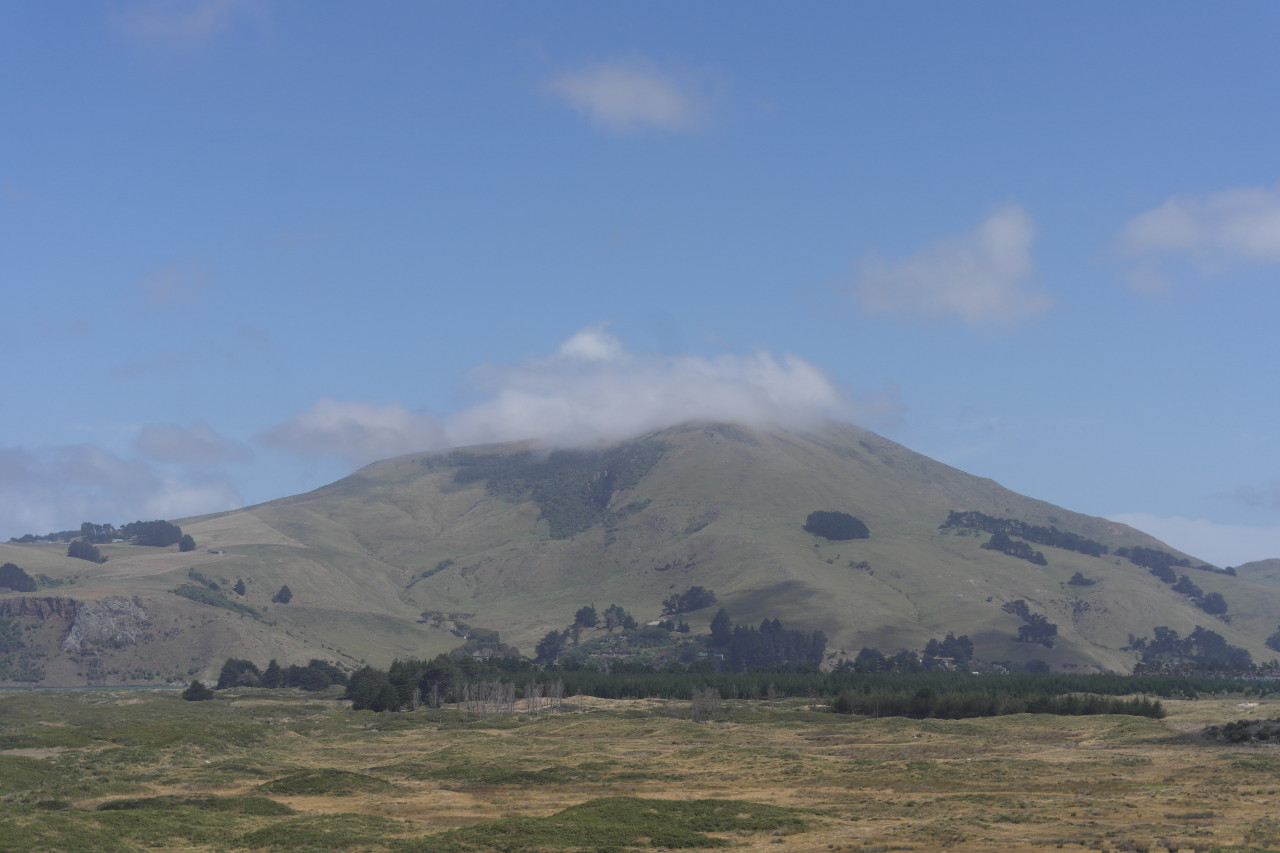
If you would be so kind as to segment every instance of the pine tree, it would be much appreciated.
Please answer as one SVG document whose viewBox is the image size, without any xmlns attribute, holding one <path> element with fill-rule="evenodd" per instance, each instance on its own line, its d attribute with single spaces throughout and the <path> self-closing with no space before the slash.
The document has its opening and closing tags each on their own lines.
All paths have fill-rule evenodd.
<svg viewBox="0 0 1280 853">
<path fill-rule="evenodd" d="M 716 646 L 723 646 L 728 644 L 731 638 L 733 626 L 729 614 L 725 608 L 721 607 L 713 618 L 710 624 L 711 641 Z"/>
<path fill-rule="evenodd" d="M 284 678 L 283 672 L 277 661 L 273 657 L 270 661 L 262 676 L 262 686 L 269 688 L 278 688 L 283 686 Z"/>
</svg>

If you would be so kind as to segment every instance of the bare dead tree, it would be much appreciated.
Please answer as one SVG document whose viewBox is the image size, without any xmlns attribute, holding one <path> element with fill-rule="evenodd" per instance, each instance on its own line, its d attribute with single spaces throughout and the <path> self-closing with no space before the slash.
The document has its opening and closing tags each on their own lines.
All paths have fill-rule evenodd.
<svg viewBox="0 0 1280 853">
<path fill-rule="evenodd" d="M 693 721 L 700 723 L 712 718 L 721 707 L 721 696 L 717 689 L 708 687 L 704 690 L 695 690 L 691 696 L 690 716 Z"/>
<path fill-rule="evenodd" d="M 547 687 L 547 695 L 551 702 L 551 706 L 553 710 L 557 711 L 561 710 L 565 687 L 561 679 L 551 683 Z"/>
<path fill-rule="evenodd" d="M 528 710 L 535 715 L 541 715 L 544 684 L 536 681 L 531 681 L 526 685 L 525 694 Z"/>
</svg>

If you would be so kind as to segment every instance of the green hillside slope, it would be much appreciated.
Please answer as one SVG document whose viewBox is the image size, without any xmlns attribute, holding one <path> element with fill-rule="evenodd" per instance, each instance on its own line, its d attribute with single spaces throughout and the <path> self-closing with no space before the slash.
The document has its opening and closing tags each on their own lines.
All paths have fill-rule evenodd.
<svg viewBox="0 0 1280 853">
<path fill-rule="evenodd" d="M 1202 624 L 1263 660 L 1275 656 L 1264 644 L 1280 618 L 1280 588 L 1246 577 L 1182 568 L 1206 594 L 1218 592 L 1228 603 L 1228 613 L 1212 617 L 1147 570 L 1114 553 L 1120 548 L 1174 549 L 1124 525 L 1064 510 L 951 468 L 856 427 L 832 423 L 814 432 L 755 431 L 729 425 L 682 425 L 593 451 L 549 452 L 529 443 L 410 455 L 378 462 L 315 492 L 180 523 L 200 544 L 196 553 L 104 546 L 105 565 L 69 559 L 52 546 L 0 546 L 0 559 L 69 583 L 24 597 L 61 595 L 86 600 L 137 597 L 148 613 L 191 614 L 170 630 L 173 647 L 206 648 L 215 624 L 220 648 L 209 653 L 205 671 L 229 655 L 304 663 L 307 656 L 385 664 L 394 656 L 427 655 L 458 645 L 469 629 L 492 629 L 527 654 L 547 631 L 566 627 L 580 606 L 619 604 L 643 621 L 660 616 L 662 599 L 696 584 L 711 589 L 739 624 L 777 617 L 788 627 L 824 630 L 832 652 L 852 655 L 865 646 L 918 649 L 951 631 L 970 635 L 984 660 L 1043 660 L 1062 668 L 1128 670 L 1136 659 L 1128 641 L 1164 624 L 1183 634 Z M 1107 546 L 1101 557 L 1036 543 L 1045 565 L 982 547 L 991 535 L 963 528 L 941 529 L 953 510 L 1061 530 Z M 869 538 L 830 542 L 803 529 L 810 512 L 845 512 L 867 524 Z M 1018 599 L 1059 627 L 1053 648 L 1013 641 L 1023 620 L 1003 606 Z M 195 571 L 251 614 L 173 596 Z M 137 641 L 98 653 L 124 666 L 148 644 Z M 715 608 L 686 615 L 695 630 L 704 630 Z M 199 668 L 198 652 L 188 653 L 170 669 Z M 288 605 L 271 602 L 283 584 L 294 593 Z M 246 583 L 243 597 L 229 591 L 238 578 Z M 1069 584 L 1077 572 L 1093 584 Z"/>
</svg>

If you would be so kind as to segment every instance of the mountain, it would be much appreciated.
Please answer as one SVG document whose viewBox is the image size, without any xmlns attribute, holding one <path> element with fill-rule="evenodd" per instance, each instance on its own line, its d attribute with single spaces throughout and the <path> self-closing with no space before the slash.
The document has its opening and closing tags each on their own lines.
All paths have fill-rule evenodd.
<svg viewBox="0 0 1280 853">
<path fill-rule="evenodd" d="M 1265 661 L 1275 656 L 1264 644 L 1280 617 L 1280 590 L 1265 577 L 1228 576 L 1126 525 L 1071 512 L 951 468 L 860 428 L 831 422 L 811 431 L 754 430 L 727 424 L 684 424 L 590 451 L 548 451 L 531 442 L 412 454 L 382 461 L 310 493 L 179 523 L 200 545 L 192 552 L 121 545 L 101 545 L 106 564 L 67 558 L 64 546 L 0 545 L 0 559 L 64 585 L 0 596 L 0 614 L 23 647 L 0 652 L 0 677 L 38 665 L 45 683 L 180 679 L 213 672 L 229 656 L 304 664 L 309 657 L 384 665 L 396 656 L 431 656 L 487 629 L 528 654 L 546 632 L 567 627 L 581 606 L 619 604 L 642 621 L 658 619 L 665 598 L 697 585 L 712 590 L 737 624 L 779 618 L 785 627 L 826 632 L 829 652 L 853 656 L 863 647 L 918 649 L 949 632 L 971 636 L 983 660 L 1043 660 L 1060 669 L 1128 671 L 1137 659 L 1128 642 L 1167 625 L 1185 636 L 1200 624 Z M 1165 553 L 1205 596 L 1220 594 L 1228 610 L 1215 616 L 1117 551 L 1126 548 Z M 814 511 L 845 513 L 866 524 L 869 538 L 833 542 L 804 529 Z M 1029 613 L 1059 627 L 1052 647 L 1015 640 Z M 1014 550 L 1042 554 L 1039 563 L 984 546 L 992 537 L 981 525 L 1002 525 Z M 695 631 L 705 631 L 716 606 L 684 615 Z M 1038 531 L 1053 531 L 1076 550 L 1031 541 Z M 288 604 L 271 600 L 286 584 L 293 594 Z M 954 510 L 970 523 L 943 528 Z"/>
</svg>

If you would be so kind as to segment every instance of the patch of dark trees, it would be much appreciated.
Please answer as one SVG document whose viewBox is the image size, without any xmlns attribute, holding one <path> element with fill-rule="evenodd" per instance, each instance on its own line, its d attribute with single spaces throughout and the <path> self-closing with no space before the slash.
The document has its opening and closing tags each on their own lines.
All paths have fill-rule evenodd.
<svg viewBox="0 0 1280 853">
<path fill-rule="evenodd" d="M 107 544 L 118 540 L 130 541 L 134 544 L 161 547 L 178 544 L 181 551 L 196 550 L 195 540 L 189 535 L 183 535 L 178 526 L 166 521 L 136 521 L 117 528 L 111 523 L 83 522 L 78 530 L 65 530 L 39 535 L 29 533 L 8 539 L 10 543 L 23 544 L 82 541 L 89 545 Z M 82 559 L 91 559 L 96 562 L 105 562 L 94 557 L 86 556 Z"/>
<path fill-rule="evenodd" d="M 105 563 L 108 558 L 102 555 L 99 549 L 95 546 L 83 540 L 74 540 L 68 545 L 67 556 L 96 563 Z"/>
<path fill-rule="evenodd" d="M 1199 571 L 1236 576 L 1235 568 L 1220 569 L 1208 564 L 1200 564 L 1194 567 L 1187 558 L 1179 558 L 1162 550 L 1137 546 L 1117 548 L 1116 555 L 1127 559 L 1135 565 L 1149 569 L 1155 575 L 1168 583 L 1174 583 L 1175 568 L 1194 568 Z"/>
<path fill-rule="evenodd" d="M 11 537 L 8 541 L 12 544 L 26 544 L 60 542 L 68 542 L 80 535 L 80 530 L 63 530 L 40 535 L 27 533 L 19 537 Z"/>
<path fill-rule="evenodd" d="M 521 687 L 526 689 L 531 682 L 546 684 L 554 678 L 527 660 L 515 657 L 496 657 L 485 659 L 455 654 L 443 654 L 429 660 L 414 659 L 394 660 L 387 670 L 365 665 L 351 674 L 344 697 L 352 701 L 354 710 L 392 711 L 421 706 L 436 708 L 461 701 L 470 694 L 470 686 L 482 683 L 504 682 L 513 683 L 517 676 L 522 676 Z M 517 691 L 511 689 L 510 694 L 514 699 Z"/>
<path fill-rule="evenodd" d="M 939 529 L 967 529 L 1016 537 L 1036 544 L 1055 547 L 1095 557 L 1106 555 L 1109 549 L 1103 544 L 1074 533 L 1060 530 L 1055 526 L 1034 525 L 1015 519 L 990 516 L 978 511 L 959 512 L 952 510 Z"/>
<path fill-rule="evenodd" d="M 992 535 L 989 541 L 980 546 L 985 549 L 998 551 L 1030 562 L 1037 565 L 1047 565 L 1047 560 L 1042 552 L 1033 549 L 1027 542 L 1014 540 L 1006 534 L 997 532 Z"/>
<path fill-rule="evenodd" d="M 956 690 L 952 691 L 937 691 L 927 687 L 914 690 L 882 690 L 870 692 L 850 689 L 839 694 L 832 704 L 832 710 L 838 713 L 878 717 L 895 717 L 956 719 L 1026 713 L 1070 716 L 1116 714 L 1163 718 L 1165 712 L 1160 702 L 1146 697 L 1124 698 L 1089 694 L 1069 693 L 1056 695 L 1041 693 L 1016 694 L 1004 691 L 996 692 Z"/>
<path fill-rule="evenodd" d="M 662 603 L 662 615 L 673 615 L 692 612 L 714 605 L 718 601 L 714 592 L 701 586 L 692 586 L 683 592 L 668 596 Z"/>
<path fill-rule="evenodd" d="M 1123 697 L 1138 694 L 1149 697 L 1191 699 L 1207 695 L 1266 696 L 1275 691 L 1275 682 L 1206 675 L 1022 674 L 973 674 L 942 669 L 904 673 L 821 672 L 815 669 L 763 669 L 746 672 L 718 671 L 710 661 L 656 667 L 621 663 L 610 673 L 582 664 L 538 666 L 527 659 L 509 656 L 477 657 L 456 650 L 429 660 L 394 660 L 389 668 L 363 667 L 347 676 L 333 664 L 313 659 L 306 667 L 281 667 L 273 660 L 263 672 L 247 660 L 229 659 L 220 673 L 219 687 L 295 687 L 319 692 L 335 684 L 347 684 L 345 695 L 357 710 L 395 711 L 419 707 L 436 708 L 463 701 L 478 687 L 505 683 L 507 696 L 591 696 L 614 699 L 641 698 L 690 699 L 697 693 L 715 689 L 725 700 L 806 697 L 813 702 L 832 702 L 843 694 L 916 697 L 924 691 L 939 716 L 957 713 L 957 708 L 990 706 L 992 699 L 942 699 L 951 696 L 997 697 L 997 706 L 1009 713 L 1021 702 L 1021 713 L 1151 713 L 1151 707 L 1138 704 L 1098 711 L 1088 696 Z M 893 704 L 882 699 L 879 714 L 885 715 Z M 1059 705 L 1037 697 L 1062 697 Z"/>
<path fill-rule="evenodd" d="M 187 701 L 206 701 L 215 699 L 215 692 L 201 681 L 197 679 L 192 681 L 188 687 L 181 693 L 181 698 Z"/>
<path fill-rule="evenodd" d="M 821 510 L 812 512 L 807 517 L 802 529 L 812 534 L 833 541 L 842 541 L 867 539 L 871 536 L 867 525 L 859 519 L 847 513 L 833 510 Z"/>
<path fill-rule="evenodd" d="M 9 561 L 0 566 L 0 587 L 20 592 L 32 592 L 37 590 L 37 581 L 19 566 Z"/>
<path fill-rule="evenodd" d="M 825 657 L 826 637 L 822 631 L 809 632 L 785 629 L 779 619 L 764 619 L 759 627 L 732 624 L 727 610 L 721 607 L 711 622 L 710 635 L 706 642 L 709 650 L 733 672 L 746 672 L 759 669 L 816 669 Z"/>
<path fill-rule="evenodd" d="M 67 556 L 97 563 L 105 563 L 108 558 L 102 555 L 96 545 L 120 541 L 127 541 L 135 545 L 165 548 L 176 544 L 182 552 L 194 551 L 197 546 L 193 537 L 183 533 L 178 525 L 162 520 L 131 522 L 118 529 L 112 524 L 82 523 L 78 538 L 72 539 L 68 545 Z M 18 539 L 9 540 L 15 542 L 55 541 L 51 538 L 58 534 L 50 534 L 45 537 L 36 537 L 28 534 Z"/>
<path fill-rule="evenodd" d="M 1172 585 L 1172 590 L 1191 599 L 1199 609 L 1210 615 L 1223 616 L 1227 613 L 1229 608 L 1224 596 L 1216 592 L 1206 593 L 1185 574 L 1178 576 L 1168 564 L 1158 563 L 1150 569 L 1150 573 L 1167 584 Z M 1181 564 L 1188 562 L 1182 559 Z"/>
<path fill-rule="evenodd" d="M 916 673 L 936 670 L 948 670 L 967 667 L 974 662 L 974 644 L 968 636 L 948 632 L 943 640 L 931 639 L 926 645 L 922 654 L 908 650 L 902 650 L 892 654 L 888 654 L 876 648 L 865 647 L 852 659 L 842 660 L 833 670 L 838 673 Z"/>
<path fill-rule="evenodd" d="M 160 520 L 144 521 L 140 520 L 126 524 L 119 528 L 110 523 L 102 524 L 87 522 L 82 523 L 79 538 L 90 544 L 106 544 L 118 540 L 128 541 L 136 545 L 155 547 L 168 547 L 180 543 L 184 535 L 179 526 L 168 521 Z"/>
<path fill-rule="evenodd" d="M 446 455 L 444 462 L 456 468 L 453 480 L 458 486 L 484 481 L 488 493 L 516 500 L 532 499 L 537 502 L 553 539 L 565 539 L 601 523 L 610 523 L 643 509 L 648 502 L 632 502 L 617 510 L 610 510 L 614 495 L 636 486 L 664 454 L 667 445 L 657 441 L 637 441 L 606 451 L 559 450 L 548 453 L 480 454 L 458 451 Z M 423 464 L 438 465 L 439 460 L 431 456 Z"/>
<path fill-rule="evenodd" d="M 216 686 L 218 690 L 237 687 L 294 688 L 315 692 L 325 690 L 332 685 L 348 685 L 348 675 L 345 670 L 329 662 L 312 658 L 306 666 L 293 665 L 283 667 L 273 658 L 264 670 L 260 670 L 255 663 L 246 659 L 228 658 L 221 669 Z"/>
<path fill-rule="evenodd" d="M 602 627 L 611 632 L 616 629 L 634 629 L 638 626 L 636 620 L 623 608 L 616 604 L 612 604 L 604 610 L 603 619 L 592 604 L 584 606 L 575 613 L 574 625 L 591 628 Z"/>
<path fill-rule="evenodd" d="M 1269 743 L 1280 743 L 1280 719 L 1272 718 L 1270 719 L 1242 719 L 1220 725 L 1209 726 L 1202 730 L 1201 735 L 1208 740 L 1221 743 L 1248 743 L 1252 742 Z"/>
<path fill-rule="evenodd" d="M 1004 604 L 1001 609 L 1005 612 L 1015 615 L 1022 619 L 1024 624 L 1019 627 L 1016 638 L 1018 642 L 1038 644 L 1052 649 L 1059 627 L 1054 623 L 1049 622 L 1046 616 L 1031 611 L 1025 600 L 1019 599 Z"/>
<path fill-rule="evenodd" d="M 633 639 L 643 642 L 647 636 L 659 642 L 666 642 L 668 633 L 676 627 L 670 623 L 657 626 L 650 626 L 640 629 L 634 617 L 618 604 L 612 604 L 603 611 L 603 619 L 593 605 L 584 605 L 575 614 L 574 621 L 564 630 L 553 630 L 544 635 L 535 648 L 535 661 L 541 664 L 554 663 L 567 651 L 579 643 L 583 628 L 603 627 L 610 633 L 619 630 L 634 634 Z M 493 632 L 493 641 L 498 647 L 505 649 L 497 637 L 497 632 Z"/>
<path fill-rule="evenodd" d="M 1166 626 L 1154 627 L 1152 638 L 1140 638 L 1130 635 L 1127 648 L 1141 652 L 1140 661 L 1133 671 L 1137 674 L 1150 672 L 1176 674 L 1225 673 L 1231 674 L 1250 673 L 1254 670 L 1251 655 L 1246 649 L 1231 645 L 1219 634 L 1198 625 L 1185 639 L 1175 630 Z"/>
</svg>

